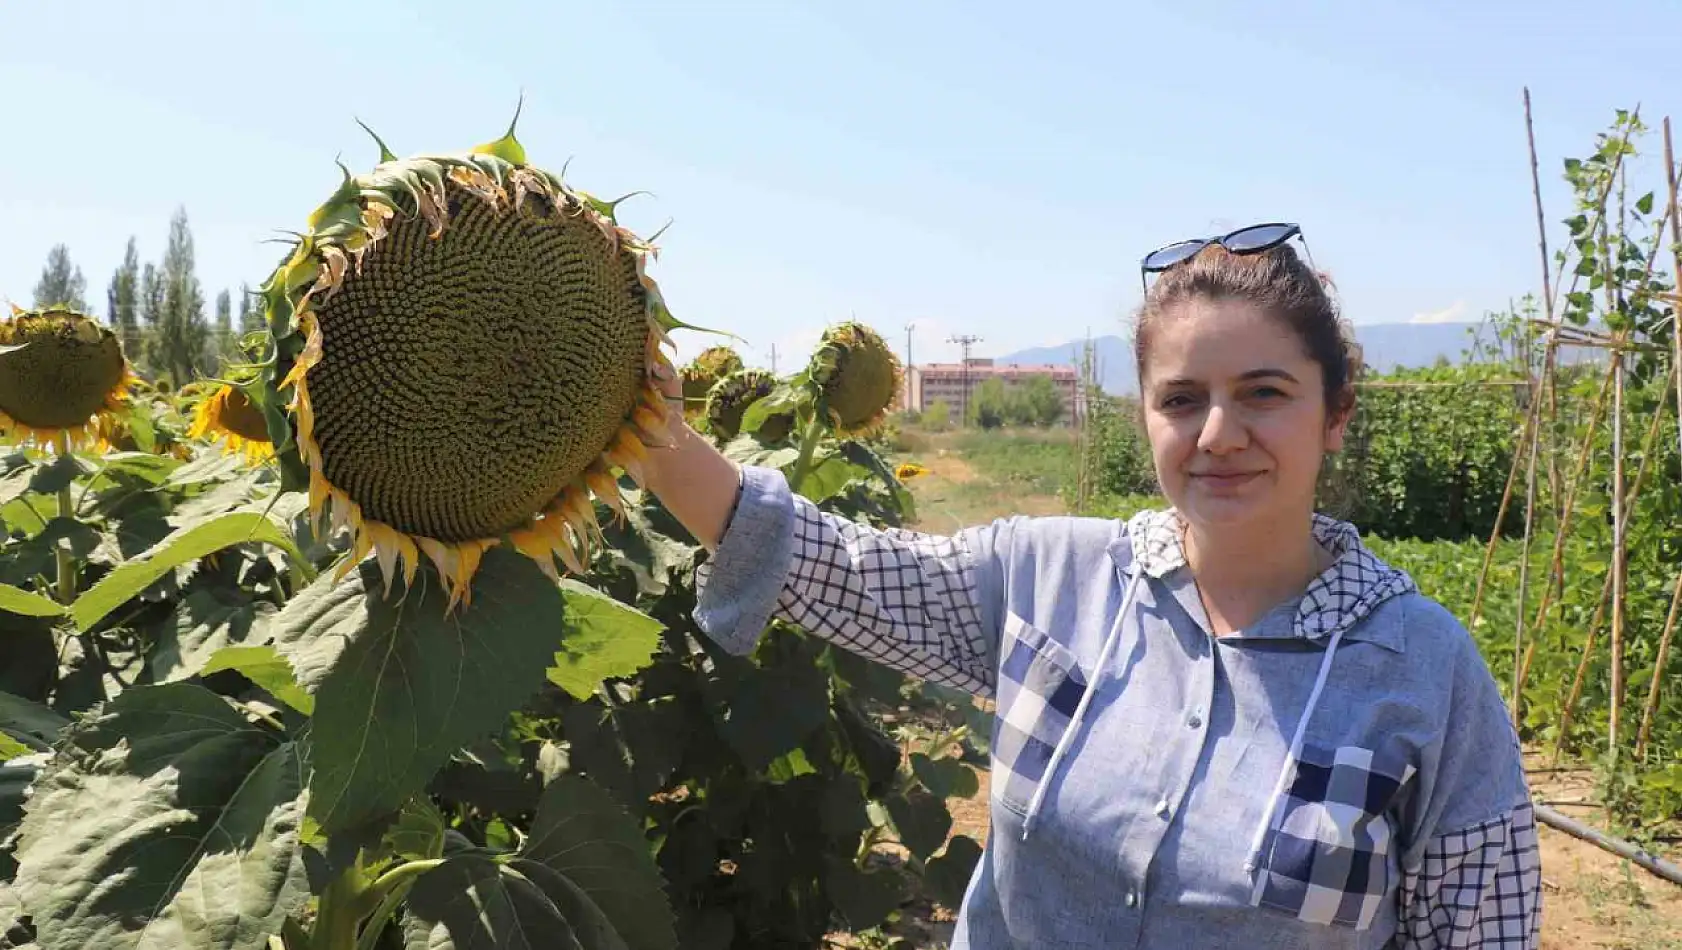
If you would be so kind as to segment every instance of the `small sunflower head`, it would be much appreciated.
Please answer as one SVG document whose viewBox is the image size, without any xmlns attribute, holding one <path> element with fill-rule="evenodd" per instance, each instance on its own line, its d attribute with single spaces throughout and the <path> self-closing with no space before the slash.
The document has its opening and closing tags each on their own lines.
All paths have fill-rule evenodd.
<svg viewBox="0 0 1682 950">
<path fill-rule="evenodd" d="M 339 575 L 372 551 L 389 586 L 399 571 L 411 583 L 424 555 L 450 591 L 450 607 L 470 600 L 472 579 L 486 549 L 507 542 L 558 578 L 557 563 L 582 574 L 602 536 L 591 495 L 618 510 L 618 468 L 640 483 L 647 445 L 666 440 L 664 399 L 649 377 L 651 368 L 670 365 L 661 348 L 675 322 L 645 267 L 654 247 L 615 223 L 613 204 L 573 189 L 557 175 L 528 164 L 511 130 L 502 140 L 462 153 L 384 159 L 368 174 L 352 176 L 308 219 L 309 230 L 263 287 L 267 320 L 277 347 L 273 386 L 289 396 L 299 460 L 307 467 L 311 511 L 352 533 L 352 553 Z"/>
<path fill-rule="evenodd" d="M 187 437 L 196 439 L 209 438 L 219 440 L 229 454 L 241 454 L 254 464 L 273 457 L 274 450 L 266 419 L 261 409 L 252 400 L 243 387 L 224 382 L 197 403 Z"/>
<path fill-rule="evenodd" d="M 821 389 L 821 403 L 837 433 L 845 436 L 872 433 L 880 428 L 901 383 L 901 362 L 876 331 L 862 323 L 848 322 L 831 328 L 825 333 L 812 360 L 810 375 Z"/>
<path fill-rule="evenodd" d="M 691 362 L 682 369 L 681 376 L 685 405 L 693 416 L 704 414 L 707 397 L 714 385 L 723 378 L 742 370 L 743 362 L 734 349 L 721 345 L 710 347 L 703 351 Z"/>
<path fill-rule="evenodd" d="M 902 481 L 906 481 L 920 476 L 926 474 L 927 469 L 915 463 L 902 463 L 896 467 L 895 472 L 896 478 Z"/>
<path fill-rule="evenodd" d="M 759 369 L 744 369 L 726 376 L 718 381 L 708 393 L 705 410 L 709 429 L 720 441 L 726 441 L 740 434 L 742 419 L 748 408 L 771 393 L 776 385 L 776 378 L 769 372 Z M 793 429 L 793 413 L 785 413 L 768 417 L 761 425 L 756 434 L 763 442 L 777 442 L 786 438 Z"/>
<path fill-rule="evenodd" d="M 73 447 L 97 442 L 113 415 L 123 410 L 134 376 L 115 334 L 90 317 L 69 309 L 51 308 L 28 311 L 15 308 L 11 316 L 0 321 L 0 429 L 8 439 L 50 445 L 65 436 Z"/>
</svg>

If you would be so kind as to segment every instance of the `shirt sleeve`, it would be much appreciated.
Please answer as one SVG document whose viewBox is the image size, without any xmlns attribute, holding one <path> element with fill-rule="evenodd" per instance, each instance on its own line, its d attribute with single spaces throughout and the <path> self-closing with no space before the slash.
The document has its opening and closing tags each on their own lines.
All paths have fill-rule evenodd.
<svg viewBox="0 0 1682 950">
<path fill-rule="evenodd" d="M 1421 769 L 1424 781 L 1406 821 L 1399 893 L 1398 945 L 1406 950 L 1536 950 L 1540 932 L 1541 872 L 1535 813 L 1523 766 L 1522 749 L 1507 706 L 1477 646 L 1461 624 L 1440 605 L 1420 599 L 1422 609 L 1412 619 L 1417 628 L 1436 627 L 1452 646 L 1449 661 L 1443 665 L 1442 725 L 1439 740 L 1424 752 Z"/>
<path fill-rule="evenodd" d="M 1467 828 L 1436 835 L 1426 847 L 1420 867 L 1404 873 L 1400 889 L 1401 908 L 1397 945 L 1403 950 L 1530 950 L 1539 947 L 1540 925 L 1541 870 L 1534 808 L 1526 801 L 1508 814 Z"/>
<path fill-rule="evenodd" d="M 696 620 L 703 630 L 728 651 L 740 654 L 752 651 L 769 619 L 782 619 L 866 658 L 920 678 L 983 695 L 992 693 L 999 612 L 992 605 L 1001 589 L 991 554 L 996 528 L 993 524 L 945 536 L 862 525 L 823 511 L 791 491 L 778 470 L 748 466 L 744 467 L 736 509 L 713 557 L 698 568 Z"/>
</svg>

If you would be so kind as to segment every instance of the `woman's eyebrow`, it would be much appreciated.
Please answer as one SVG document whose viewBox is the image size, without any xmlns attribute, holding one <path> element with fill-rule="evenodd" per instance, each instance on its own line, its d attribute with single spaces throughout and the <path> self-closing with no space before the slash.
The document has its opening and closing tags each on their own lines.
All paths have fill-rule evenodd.
<svg viewBox="0 0 1682 950">
<path fill-rule="evenodd" d="M 1294 376 L 1285 370 L 1278 368 L 1265 367 L 1247 371 L 1239 376 L 1239 379 L 1246 381 L 1265 378 L 1278 378 L 1293 383 L 1299 382 Z"/>
</svg>

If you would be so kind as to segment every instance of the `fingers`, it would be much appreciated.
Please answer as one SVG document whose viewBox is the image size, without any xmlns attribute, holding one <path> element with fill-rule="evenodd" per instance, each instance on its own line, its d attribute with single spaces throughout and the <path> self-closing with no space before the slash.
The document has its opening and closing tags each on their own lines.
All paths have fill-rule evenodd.
<svg viewBox="0 0 1682 950">
<path fill-rule="evenodd" d="M 659 361 L 649 369 L 648 374 L 653 381 L 655 388 L 659 390 L 665 399 L 669 410 L 681 415 L 684 409 L 684 398 L 681 377 L 674 367 L 663 361 Z"/>
</svg>

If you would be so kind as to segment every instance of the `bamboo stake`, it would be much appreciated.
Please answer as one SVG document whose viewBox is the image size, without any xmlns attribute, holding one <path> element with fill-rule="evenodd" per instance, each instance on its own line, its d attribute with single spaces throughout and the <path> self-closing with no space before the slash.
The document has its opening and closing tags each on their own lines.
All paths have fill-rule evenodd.
<svg viewBox="0 0 1682 950">
<path fill-rule="evenodd" d="M 1552 569 L 1554 582 L 1544 589 L 1542 608 L 1538 612 L 1534 626 L 1539 633 L 1545 618 L 1549 594 L 1556 590 L 1563 596 L 1563 573 L 1562 546 L 1574 508 L 1573 501 L 1584 458 L 1580 458 L 1578 472 L 1568 489 L 1569 495 L 1563 507 L 1560 526 L 1556 535 Z M 1652 248 L 1647 253 L 1644 268 L 1643 283 L 1652 276 L 1667 224 L 1675 230 L 1682 221 L 1676 201 L 1668 201 L 1663 215 L 1657 224 Z M 1662 410 L 1661 404 L 1643 440 L 1642 463 L 1637 475 L 1636 487 L 1629 493 L 1632 499 L 1638 492 L 1654 447 Z M 1591 445 L 1609 385 L 1613 379 L 1615 360 L 1608 366 L 1608 375 L 1591 411 L 1588 434 L 1584 443 L 1585 453 Z M 1667 389 L 1673 379 L 1678 387 L 1678 416 L 1682 419 L 1682 377 L 1676 373 L 1682 360 L 1673 360 L 1667 381 L 1660 389 Z M 1619 330 L 1606 337 L 1606 348 L 1613 351 L 1631 348 L 1626 345 L 1628 331 Z M 1519 684 L 1526 682 L 1536 645 L 1533 641 L 1525 652 Z M 1667 185 L 1674 191 L 1677 183 L 1674 176 L 1667 175 Z M 1612 287 L 1608 282 L 1607 295 L 1611 299 Z M 1593 644 L 1593 631 L 1585 643 Z M 1573 702 L 1579 688 L 1574 685 Z M 1682 265 L 1677 270 L 1682 275 Z M 1583 667 L 1580 663 L 1579 676 Z"/>
<path fill-rule="evenodd" d="M 1608 740 L 1609 753 L 1616 757 L 1623 693 L 1622 663 L 1624 646 L 1626 537 L 1625 532 L 1627 517 L 1624 507 L 1623 411 L 1625 390 L 1625 376 L 1622 351 L 1614 350 L 1611 355 L 1611 372 L 1614 383 L 1611 450 L 1613 466 L 1612 511 L 1613 530 L 1612 575 L 1612 602 L 1610 624 L 1610 674 Z M 1609 316 L 1620 312 L 1622 302 L 1617 298 L 1613 269 L 1613 256 L 1609 222 L 1602 216 L 1599 229 L 1603 254 L 1605 308 Z"/>
<path fill-rule="evenodd" d="M 1607 572 L 1596 610 L 1591 620 L 1571 689 L 1561 714 L 1559 731 L 1556 738 L 1552 761 L 1557 764 L 1562 753 L 1564 742 L 1586 679 L 1586 672 L 1594 654 L 1594 650 L 1610 599 L 1613 575 Z M 1628 494 L 1628 505 L 1633 506 L 1640 496 L 1650 470 L 1663 413 L 1655 412 L 1643 441 L 1642 459 Z M 1673 366 L 1670 371 L 1673 379 L 1682 374 L 1682 368 Z M 1530 658 L 1527 654 L 1526 669 L 1527 674 Z"/>
<path fill-rule="evenodd" d="M 1551 557 L 1552 572 L 1563 587 L 1563 549 L 1574 513 L 1577 490 L 1588 465 L 1606 399 L 1614 381 L 1610 365 L 1591 413 L 1587 431 L 1571 478 L 1566 487 L 1560 520 L 1556 529 L 1555 540 Z M 1550 606 L 1551 588 L 1545 588 L 1533 626 L 1539 629 Z"/>
<path fill-rule="evenodd" d="M 1653 718 L 1657 708 L 1661 684 L 1668 659 L 1669 650 L 1677 623 L 1679 610 L 1682 606 L 1682 573 L 1678 573 L 1656 657 L 1654 669 L 1637 739 L 1635 753 L 1637 760 L 1644 761 Z"/>
<path fill-rule="evenodd" d="M 1624 493 L 1623 416 L 1625 381 L 1621 353 L 1614 353 L 1612 362 L 1617 369 L 1615 378 L 1612 438 L 1613 472 L 1613 555 L 1612 566 L 1613 580 L 1611 628 L 1611 658 L 1608 736 L 1609 752 L 1616 758 L 1624 690 L 1623 670 L 1624 626 L 1626 612 L 1627 522 Z"/>
<path fill-rule="evenodd" d="M 1678 608 L 1682 601 L 1682 573 L 1679 573 L 1657 654 L 1653 675 L 1637 739 L 1636 756 L 1644 759 L 1652 721 L 1656 711 L 1660 686 L 1668 658 L 1668 652 L 1677 621 Z M 1666 115 L 1662 124 L 1664 157 L 1668 194 L 1668 212 L 1672 233 L 1673 261 L 1676 285 L 1682 289 L 1682 205 L 1678 194 L 1682 171 L 1677 167 L 1672 139 L 1670 117 Z M 1672 296 L 1672 362 L 1670 373 L 1676 395 L 1679 453 L 1682 453 L 1682 294 Z M 1655 415 L 1662 415 L 1662 405 L 1655 410 Z"/>
<path fill-rule="evenodd" d="M 1676 286 L 1682 290 L 1682 204 L 1678 197 L 1679 182 L 1682 178 L 1682 169 L 1678 169 L 1673 152 L 1670 119 L 1667 115 L 1663 122 L 1664 153 L 1668 183 L 1670 220 L 1673 240 L 1673 261 Z M 1672 356 L 1678 416 L 1678 431 L 1679 453 L 1682 453 L 1682 292 L 1672 297 Z"/>
<path fill-rule="evenodd" d="M 1558 282 L 1549 283 L 1545 235 L 1545 220 L 1540 193 L 1538 161 L 1536 156 L 1528 86 L 1524 90 L 1527 135 L 1532 172 L 1534 202 L 1536 206 L 1544 285 L 1543 299 L 1549 332 L 1545 352 L 1543 379 L 1550 380 L 1561 324 L 1554 318 L 1555 306 L 1552 289 Z M 1501 505 L 1487 546 L 1467 626 L 1474 626 L 1481 612 L 1482 598 L 1512 488 L 1515 483 L 1525 445 L 1530 445 L 1532 458 L 1535 454 L 1533 440 L 1539 422 L 1540 406 L 1539 394 L 1533 394 L 1532 402 L 1509 473 Z M 1599 227 L 1617 170 L 1622 167 L 1623 153 L 1621 148 L 1615 157 L 1606 183 L 1592 209 L 1593 219 L 1589 230 Z M 1525 561 L 1521 561 L 1520 597 L 1517 611 L 1520 625 L 1526 612 L 1524 600 L 1530 533 L 1531 506 L 1526 507 Z M 1574 274 L 1571 285 L 1573 293 L 1581 276 Z M 1562 277 L 1566 259 L 1561 258 L 1558 275 Z M 1639 104 L 1631 114 L 1638 119 L 1640 111 Z M 1515 677 L 1517 671 L 1519 655 L 1515 650 Z"/>
</svg>

